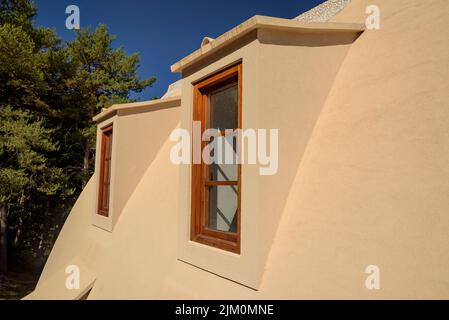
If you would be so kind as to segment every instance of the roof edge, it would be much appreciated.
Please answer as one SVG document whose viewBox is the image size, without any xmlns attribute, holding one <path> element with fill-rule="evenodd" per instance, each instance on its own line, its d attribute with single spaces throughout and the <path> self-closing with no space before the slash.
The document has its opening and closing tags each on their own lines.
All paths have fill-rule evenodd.
<svg viewBox="0 0 449 320">
<path fill-rule="evenodd" d="M 115 104 L 109 107 L 104 109 L 99 113 L 92 118 L 93 121 L 97 123 L 104 120 L 117 114 L 118 111 L 123 110 L 131 111 L 137 109 L 149 107 L 153 107 L 162 106 L 181 100 L 181 96 L 176 96 L 172 97 L 158 99 L 145 101 L 130 103 L 119 104 Z"/>
<path fill-rule="evenodd" d="M 198 49 L 186 57 L 171 65 L 171 72 L 180 72 L 185 68 L 197 62 L 240 38 L 252 31 L 256 29 L 272 29 L 299 32 L 339 32 L 360 33 L 365 30 L 365 25 L 357 23 L 322 22 L 307 22 L 266 16 L 256 15 L 223 34 L 214 40 Z"/>
</svg>

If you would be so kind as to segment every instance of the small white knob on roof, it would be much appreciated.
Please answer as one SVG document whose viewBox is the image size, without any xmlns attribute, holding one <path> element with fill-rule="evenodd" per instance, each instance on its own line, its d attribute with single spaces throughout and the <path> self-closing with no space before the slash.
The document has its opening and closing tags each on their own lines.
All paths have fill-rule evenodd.
<svg viewBox="0 0 449 320">
<path fill-rule="evenodd" d="M 201 47 L 202 47 L 212 42 L 213 40 L 214 42 L 214 39 L 209 37 L 204 37 L 201 42 Z"/>
</svg>

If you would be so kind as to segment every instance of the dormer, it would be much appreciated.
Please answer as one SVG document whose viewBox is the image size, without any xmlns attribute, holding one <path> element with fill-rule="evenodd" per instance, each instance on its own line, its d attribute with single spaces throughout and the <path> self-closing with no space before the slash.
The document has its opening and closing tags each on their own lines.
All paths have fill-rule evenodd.
<svg viewBox="0 0 449 320">
<path fill-rule="evenodd" d="M 182 165 L 178 192 L 180 198 L 179 211 L 178 258 L 190 264 L 257 290 L 260 284 L 267 259 L 288 194 L 316 120 L 323 106 L 338 71 L 351 45 L 364 30 L 364 25 L 347 23 L 312 23 L 262 16 L 255 16 L 215 39 L 204 39 L 199 49 L 171 66 L 171 71 L 182 73 L 181 127 L 194 135 L 195 128 L 200 126 L 202 135 L 207 129 L 237 129 L 256 132 L 264 131 L 268 137 L 273 132 L 274 141 L 269 141 L 275 153 L 283 156 L 275 159 L 274 168 L 267 168 L 268 163 L 244 163 L 231 167 L 215 167 L 205 163 Z M 273 174 L 261 175 L 261 165 L 265 169 L 274 169 Z M 241 149 L 248 150 L 248 140 L 244 140 Z M 224 136 L 222 140 L 231 144 L 231 139 Z"/>
</svg>

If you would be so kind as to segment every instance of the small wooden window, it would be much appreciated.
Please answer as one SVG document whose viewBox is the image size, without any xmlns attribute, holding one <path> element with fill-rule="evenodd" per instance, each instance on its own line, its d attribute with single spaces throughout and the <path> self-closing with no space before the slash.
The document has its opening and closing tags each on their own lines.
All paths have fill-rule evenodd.
<svg viewBox="0 0 449 320">
<path fill-rule="evenodd" d="M 241 198 L 241 165 L 236 161 L 230 164 L 218 164 L 214 162 L 206 164 L 201 157 L 200 164 L 192 164 L 192 191 L 191 226 L 191 240 L 236 253 L 240 253 L 241 212 L 240 208 Z M 201 121 L 201 135 L 208 129 L 215 129 L 222 135 L 207 141 L 201 141 L 201 150 L 211 143 L 227 145 L 232 152 L 235 160 L 237 152 L 237 138 L 235 134 L 228 134 L 232 130 L 241 129 L 242 79 L 242 65 L 238 64 L 212 76 L 194 85 L 194 100 L 193 121 Z"/>
<path fill-rule="evenodd" d="M 101 142 L 100 165 L 99 190 L 98 199 L 98 214 L 107 217 L 109 216 L 110 194 L 111 169 L 112 147 L 113 133 L 113 129 L 112 124 L 103 129 L 101 135 Z"/>
</svg>

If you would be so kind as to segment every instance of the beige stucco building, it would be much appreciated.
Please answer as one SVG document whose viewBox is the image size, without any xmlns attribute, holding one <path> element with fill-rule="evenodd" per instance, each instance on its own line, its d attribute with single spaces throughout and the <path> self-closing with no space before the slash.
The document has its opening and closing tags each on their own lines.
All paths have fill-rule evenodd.
<svg viewBox="0 0 449 320">
<path fill-rule="evenodd" d="M 35 290 L 26 299 L 79 299 L 89 293 L 87 299 L 344 299 L 449 298 L 449 36 L 449 2 L 445 0 L 339 0 L 331 1 L 293 20 L 256 16 L 215 39 L 205 39 L 198 50 L 171 66 L 172 71 L 182 73 L 182 79 L 170 87 L 165 96 L 158 100 L 113 106 L 95 117 L 98 127 L 96 172 L 78 199 L 55 244 Z M 234 182 L 212 183 L 208 205 L 226 209 L 231 198 L 235 197 L 236 205 L 221 217 L 227 224 L 215 222 L 215 231 L 203 234 L 200 215 L 197 234 L 192 218 L 203 200 L 196 202 L 196 187 L 203 182 L 191 164 L 174 164 L 169 156 L 177 142 L 169 138 L 177 127 L 192 134 L 197 107 L 219 102 L 219 92 L 226 92 L 239 111 L 234 120 L 240 129 L 278 129 L 277 172 L 272 175 L 260 175 L 260 165 L 247 163 L 240 166 Z M 380 288 L 368 289 L 366 268 L 373 265 L 378 267 Z M 372 13 L 374 3 L 380 10 L 380 29 L 368 29 L 365 23 Z M 79 270 L 80 289 L 68 289 L 65 282 Z M 219 192 L 227 186 L 238 190 L 238 197 Z M 107 134 L 105 128 L 114 128 Z"/>
</svg>

